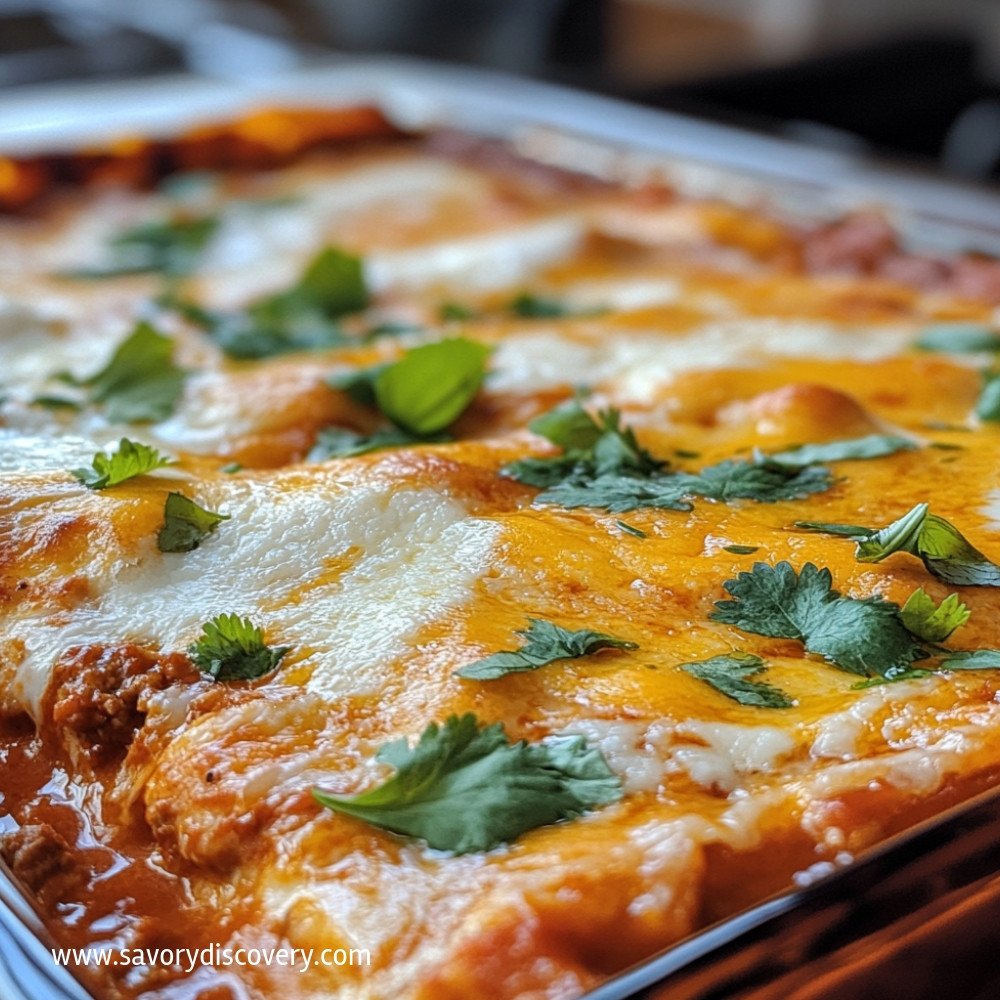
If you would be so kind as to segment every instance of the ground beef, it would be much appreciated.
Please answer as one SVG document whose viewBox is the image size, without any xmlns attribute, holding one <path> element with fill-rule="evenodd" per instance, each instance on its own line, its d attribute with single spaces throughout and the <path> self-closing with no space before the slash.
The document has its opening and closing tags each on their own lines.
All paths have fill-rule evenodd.
<svg viewBox="0 0 1000 1000">
<path fill-rule="evenodd" d="M 110 756 L 126 748 L 144 719 L 142 697 L 148 693 L 162 690 L 176 683 L 191 683 L 199 680 L 199 672 L 183 653 L 158 654 L 133 644 L 113 646 L 89 646 L 72 648 L 57 663 L 53 682 L 50 717 L 57 730 L 72 732 L 87 749 L 102 756 Z"/>
</svg>

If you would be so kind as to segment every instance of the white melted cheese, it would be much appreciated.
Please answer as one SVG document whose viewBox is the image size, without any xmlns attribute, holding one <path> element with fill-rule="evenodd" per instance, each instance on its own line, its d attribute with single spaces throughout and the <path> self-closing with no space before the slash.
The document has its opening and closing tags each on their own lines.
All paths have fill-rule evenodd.
<svg viewBox="0 0 1000 1000">
<path fill-rule="evenodd" d="M 907 349 L 913 334 L 909 327 L 884 326 L 875 328 L 848 327 L 832 323 L 782 319 L 743 318 L 720 320 L 699 325 L 679 335 L 602 329 L 598 318 L 590 332 L 576 330 L 571 337 L 554 328 L 515 331 L 498 346 L 493 358 L 494 374 L 489 385 L 500 391 L 540 392 L 563 384 L 614 384 L 614 396 L 622 401 L 649 402 L 657 390 L 685 371 L 754 366 L 774 357 L 873 360 L 894 356 Z"/>
<path fill-rule="evenodd" d="M 586 719 L 575 722 L 559 735 L 583 735 L 589 744 L 600 749 L 610 768 L 621 778 L 625 792 L 656 791 L 667 774 L 683 772 L 705 789 L 731 792 L 740 787 L 742 775 L 772 772 L 780 761 L 795 749 L 795 739 L 788 733 L 773 726 L 751 726 L 695 720 L 676 723 L 659 722 L 652 723 Z"/>
<path fill-rule="evenodd" d="M 715 788 L 729 793 L 740 786 L 740 777 L 747 774 L 773 771 L 780 760 L 794 749 L 795 741 L 789 733 L 776 727 L 763 725 L 751 726 L 703 721 L 688 721 L 677 727 L 679 733 L 695 737 L 703 743 L 677 746 L 672 753 L 673 761 L 686 771 L 696 783 L 706 788 Z"/>
<path fill-rule="evenodd" d="M 47 380 L 57 372 L 68 370 L 78 374 L 85 370 L 100 347 L 95 350 L 95 337 L 75 338 L 70 335 L 71 311 L 55 300 L 42 306 L 0 295 L 0 383 L 4 395 L 28 400 L 36 395 Z"/>
<path fill-rule="evenodd" d="M 65 470 L 89 465 L 100 446 L 91 438 L 73 434 L 57 436 L 27 433 L 21 430 L 7 427 L 0 427 L 0 474 Z"/>
<path fill-rule="evenodd" d="M 462 505 L 431 490 L 342 483 L 327 476 L 281 489 L 280 481 L 259 483 L 235 480 L 203 485 L 195 500 L 231 516 L 199 549 L 185 554 L 160 554 L 151 538 L 141 551 L 109 554 L 99 577 L 90 581 L 96 597 L 60 618 L 37 617 L 11 622 L 8 633 L 24 640 L 28 655 L 19 669 L 15 693 L 29 709 L 36 712 L 56 659 L 72 646 L 131 641 L 179 651 L 198 638 L 203 622 L 226 611 L 250 617 L 264 629 L 270 644 L 294 646 L 315 669 L 307 687 L 327 697 L 379 690 L 386 665 L 405 652 L 413 632 L 467 598 L 476 579 L 488 568 L 497 528 L 493 523 L 468 517 Z M 342 575 L 330 571 L 335 560 L 355 548 L 361 551 L 355 563 Z"/>
<path fill-rule="evenodd" d="M 985 528 L 992 531 L 1000 532 L 1000 490 L 994 490 L 987 493 L 986 502 L 979 508 L 979 512 L 988 519 Z"/>
<path fill-rule="evenodd" d="M 525 282 L 539 269 L 556 262 L 573 252 L 583 239 L 586 229 L 583 219 L 577 216 L 561 216 L 510 229 L 446 241 L 428 243 L 398 251 L 375 251 L 365 259 L 366 278 L 373 291 L 411 290 L 434 286 L 444 286 L 468 290 L 487 290 Z"/>
<path fill-rule="evenodd" d="M 368 165 L 315 181 L 300 182 L 295 188 L 295 199 L 287 205 L 233 205 L 222 215 L 220 224 L 201 257 L 200 271 L 211 276 L 250 267 L 267 267 L 283 256 L 299 261 L 304 252 L 314 252 L 332 240 L 331 231 L 344 218 L 364 212 L 377 212 L 384 217 L 396 217 L 418 206 L 424 214 L 433 214 L 435 205 L 444 197 L 467 196 L 471 201 L 486 194 L 487 186 L 483 179 L 470 172 L 443 162 L 409 160 L 396 163 Z"/>
</svg>

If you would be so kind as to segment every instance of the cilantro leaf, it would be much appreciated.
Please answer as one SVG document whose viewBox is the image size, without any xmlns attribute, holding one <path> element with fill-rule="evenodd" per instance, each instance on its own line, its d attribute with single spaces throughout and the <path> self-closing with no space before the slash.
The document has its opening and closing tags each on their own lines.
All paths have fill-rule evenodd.
<svg viewBox="0 0 1000 1000">
<path fill-rule="evenodd" d="M 107 265 L 73 270 L 64 276 L 87 279 L 100 279 L 148 273 L 160 273 L 169 277 L 178 277 L 190 273 L 197 265 L 199 257 L 218 228 L 220 221 L 216 216 L 178 216 L 171 218 L 147 222 L 125 230 L 113 237 L 109 244 L 110 260 Z"/>
<path fill-rule="evenodd" d="M 456 420 L 469 405 L 477 393 L 485 375 L 485 364 L 491 350 L 484 345 L 462 338 L 452 338 L 420 346 L 409 351 L 398 361 L 379 372 L 375 379 L 374 391 L 377 406 L 395 425 L 415 435 L 431 435 L 443 430 Z"/>
<path fill-rule="evenodd" d="M 527 458 L 508 463 L 500 470 L 504 475 L 543 489 L 534 502 L 541 504 L 549 503 L 567 508 L 594 507 L 617 513 L 647 507 L 690 511 L 692 496 L 727 502 L 740 498 L 768 502 L 797 498 L 830 488 L 833 480 L 828 470 L 816 466 L 796 467 L 761 458 L 752 462 L 728 460 L 694 473 L 673 471 L 640 446 L 632 429 L 622 425 L 618 410 L 600 411 L 595 418 L 574 399 L 534 419 L 528 427 L 564 450 L 561 455 L 545 458 Z"/>
<path fill-rule="evenodd" d="M 868 537 L 872 534 L 872 530 L 863 526 L 813 521 L 797 521 L 793 522 L 794 527 L 807 531 L 833 535 L 858 540 Z"/>
<path fill-rule="evenodd" d="M 920 503 L 894 522 L 880 529 L 872 529 L 859 526 L 827 524 L 820 522 L 795 522 L 797 527 L 852 538 L 857 544 L 856 557 L 858 561 L 876 563 L 897 552 L 904 552 L 919 557 L 931 574 L 949 584 L 964 586 L 1000 586 L 1000 568 L 967 541 L 958 529 L 947 520 L 931 513 L 927 503 Z"/>
<path fill-rule="evenodd" d="M 951 670 L 1000 669 L 1000 650 L 988 649 L 983 649 L 972 651 L 955 651 L 940 662 L 939 669 Z"/>
<path fill-rule="evenodd" d="M 269 647 L 265 644 L 262 631 L 249 620 L 234 614 L 220 614 L 204 624 L 201 637 L 188 648 L 188 654 L 198 668 L 219 681 L 256 679 L 272 671 L 289 651 L 290 647 Z"/>
<path fill-rule="evenodd" d="M 733 600 L 719 601 L 711 618 L 754 634 L 801 641 L 808 651 L 819 654 L 841 669 L 863 676 L 874 674 L 884 675 L 894 668 L 906 669 L 912 661 L 924 658 L 925 653 L 903 623 L 898 606 L 877 596 L 863 599 L 848 598 L 833 589 L 830 571 L 807 562 L 799 573 L 785 560 L 772 567 L 758 561 L 749 572 L 743 572 L 723 585 Z"/>
<path fill-rule="evenodd" d="M 622 434 L 619 414 L 613 410 L 598 414 L 596 420 L 576 398 L 564 402 L 532 419 L 527 426 L 531 431 L 570 453 L 589 454 L 605 432 Z M 639 451 L 634 435 L 628 439 L 634 450 Z"/>
<path fill-rule="evenodd" d="M 1000 351 L 1000 331 L 989 325 L 975 323 L 955 322 L 946 322 L 928 325 L 924 327 L 914 345 L 919 350 L 949 353 L 973 353 L 993 351 Z"/>
<path fill-rule="evenodd" d="M 988 422 L 1000 422 L 1000 372 L 988 370 L 983 372 L 983 383 L 981 393 L 975 407 L 975 414 L 980 420 Z"/>
<path fill-rule="evenodd" d="M 564 455 L 547 458 L 528 458 L 509 463 L 501 470 L 503 474 L 524 483 L 541 487 L 553 486 L 571 478 L 576 480 L 619 474 L 645 476 L 664 468 L 665 464 L 640 446 L 632 428 L 622 425 L 619 411 L 613 408 L 598 412 L 595 419 L 577 400 L 570 400 L 535 418 L 528 425 L 531 430 L 564 450 Z"/>
<path fill-rule="evenodd" d="M 31 405 L 38 406 L 50 409 L 58 409 L 81 410 L 83 405 L 77 400 L 54 395 L 43 395 L 35 396 L 30 402 Z"/>
<path fill-rule="evenodd" d="M 478 314 L 475 309 L 464 304 L 452 301 L 446 301 L 439 306 L 438 313 L 439 317 L 442 322 L 455 322 L 470 321 L 476 319 Z"/>
<path fill-rule="evenodd" d="M 524 292 L 515 297 L 509 304 L 509 309 L 514 315 L 524 318 L 557 318 L 572 315 L 575 311 L 570 307 L 556 299 L 541 296 L 528 292 Z"/>
<path fill-rule="evenodd" d="M 905 669 L 889 671 L 886 675 L 869 678 L 852 685 L 852 690 L 862 690 L 899 682 L 922 679 L 934 675 L 935 671 L 919 668 Z"/>
<path fill-rule="evenodd" d="M 95 454 L 91 467 L 72 470 L 72 474 L 81 483 L 90 489 L 101 490 L 117 485 L 127 480 L 147 473 L 170 464 L 172 460 L 161 454 L 154 448 L 122 437 L 119 443 L 117 450 L 108 454 L 101 452 Z"/>
<path fill-rule="evenodd" d="M 910 439 L 892 435 L 872 434 L 860 438 L 840 440 L 817 444 L 808 444 L 767 456 L 769 460 L 780 464 L 800 467 L 838 461 L 879 458 L 902 451 L 915 449 L 918 445 Z"/>
<path fill-rule="evenodd" d="M 648 537 L 646 532 L 636 527 L 621 520 L 616 520 L 615 523 L 618 528 L 622 531 L 637 538 L 644 539 Z"/>
<path fill-rule="evenodd" d="M 442 434 L 430 439 L 413 435 L 398 428 L 385 428 L 366 436 L 343 428 L 329 427 L 320 430 L 317 434 L 316 441 L 307 456 L 307 461 L 322 461 L 337 458 L 358 456 L 382 449 L 407 446 L 432 441 L 444 441 L 449 439 Z"/>
<path fill-rule="evenodd" d="M 566 508 L 595 507 L 618 513 L 647 507 L 685 511 L 692 509 L 691 498 L 700 497 L 728 503 L 740 498 L 769 503 L 798 498 L 828 489 L 833 481 L 825 468 L 812 466 L 801 469 L 777 465 L 726 460 L 697 474 L 669 473 L 642 478 L 620 475 L 604 475 L 591 479 L 584 478 L 563 480 L 535 497 L 536 504 L 552 503 Z"/>
<path fill-rule="evenodd" d="M 947 520 L 929 512 L 928 504 L 917 505 L 901 518 L 858 543 L 857 559 L 862 562 L 877 562 L 897 551 L 907 552 L 920 558 L 931 574 L 952 585 L 1000 587 L 1000 568 L 967 541 L 958 529 Z"/>
<path fill-rule="evenodd" d="M 169 416 L 183 391 L 184 371 L 173 363 L 173 341 L 155 329 L 149 322 L 138 323 L 128 337 L 120 343 L 104 368 L 86 379 L 69 381 L 88 388 L 90 400 L 105 407 L 105 415 L 111 422 L 144 422 L 162 420 Z"/>
<path fill-rule="evenodd" d="M 692 509 L 683 482 L 671 475 L 643 478 L 621 475 L 607 475 L 599 477 L 562 480 L 535 497 L 535 505 L 550 504 L 568 509 L 585 508 L 599 508 L 614 514 L 645 508 L 687 511 Z"/>
<path fill-rule="evenodd" d="M 164 515 L 164 524 L 157 537 L 159 551 L 172 553 L 187 552 L 196 549 L 205 538 L 215 530 L 222 521 L 229 520 L 231 516 L 206 510 L 179 492 L 170 492 L 165 502 Z"/>
<path fill-rule="evenodd" d="M 162 304 L 177 311 L 207 331 L 226 354 L 237 359 L 258 359 L 291 352 L 323 349 L 351 342 L 336 321 L 342 316 L 365 308 L 369 301 L 361 259 L 329 246 L 314 257 L 298 281 L 289 289 L 258 299 L 239 312 L 217 312 L 171 297 L 161 300 Z"/>
<path fill-rule="evenodd" d="M 677 476 L 684 488 L 685 494 L 725 502 L 740 499 L 769 503 L 798 498 L 829 489 L 833 480 L 828 470 L 818 466 L 799 468 L 781 465 L 765 460 L 754 462 L 727 460 L 706 468 L 698 474 L 681 474 Z"/>
<path fill-rule="evenodd" d="M 383 784 L 353 797 L 341 797 L 320 789 L 312 790 L 317 801 L 328 809 L 360 819 L 397 834 L 423 839 L 431 848 L 460 854 L 490 850 L 532 829 L 579 816 L 586 811 L 617 801 L 622 795 L 621 785 L 597 749 L 589 748 L 582 737 L 551 738 L 536 744 L 509 741 L 500 723 L 481 728 L 474 714 L 449 717 L 441 727 L 432 722 L 412 748 L 404 738 L 381 748 L 378 759 L 395 767 L 397 772 Z"/>
<path fill-rule="evenodd" d="M 765 682 L 752 680 L 753 676 L 764 672 L 767 668 L 763 660 L 755 655 L 742 652 L 716 656 L 706 660 L 683 663 L 679 665 L 681 669 L 711 686 L 727 697 L 744 705 L 775 708 L 793 707 L 794 702 L 781 690 Z"/>
<path fill-rule="evenodd" d="M 918 588 L 910 596 L 901 608 L 900 615 L 903 623 L 910 632 L 926 642 L 937 643 L 944 641 L 957 629 L 969 620 L 971 613 L 967 606 L 961 602 L 957 594 L 951 594 L 937 606 L 932 599 L 922 588 Z"/>
<path fill-rule="evenodd" d="M 559 660 L 579 658 L 607 649 L 633 650 L 639 648 L 636 643 L 591 630 L 568 630 L 542 619 L 531 618 L 527 629 L 516 631 L 524 640 L 519 650 L 499 652 L 461 668 L 455 675 L 466 679 L 493 680 L 511 673 L 530 671 Z"/>
</svg>

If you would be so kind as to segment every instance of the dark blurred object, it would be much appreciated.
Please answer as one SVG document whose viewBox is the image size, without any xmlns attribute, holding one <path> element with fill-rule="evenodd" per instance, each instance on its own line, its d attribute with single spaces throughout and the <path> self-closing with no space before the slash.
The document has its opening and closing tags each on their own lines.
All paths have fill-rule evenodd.
<svg viewBox="0 0 1000 1000">
<path fill-rule="evenodd" d="M 406 0 L 378 0 L 372 3 L 355 0 L 274 0 L 288 12 L 293 7 L 305 9 L 324 26 L 325 36 L 338 50 L 356 52 L 391 52 L 494 68 L 548 78 L 584 77 L 583 84 L 598 85 L 605 46 L 606 0 Z"/>
<path fill-rule="evenodd" d="M 0 3 L 0 87 L 82 77 L 119 77 L 178 68 L 183 64 L 175 51 L 155 38 L 119 25 L 93 26 L 94 30 L 82 33 L 69 23 L 25 6 L 22 10 L 9 3 Z"/>
<path fill-rule="evenodd" d="M 646 103 L 754 127 L 778 128 L 789 136 L 832 145 L 865 144 L 878 151 L 941 159 L 951 172 L 968 177 L 1000 176 L 1000 89 L 986 84 L 977 72 L 977 49 L 969 38 L 941 36 L 897 40 L 796 63 L 711 78 L 629 95 Z"/>
</svg>

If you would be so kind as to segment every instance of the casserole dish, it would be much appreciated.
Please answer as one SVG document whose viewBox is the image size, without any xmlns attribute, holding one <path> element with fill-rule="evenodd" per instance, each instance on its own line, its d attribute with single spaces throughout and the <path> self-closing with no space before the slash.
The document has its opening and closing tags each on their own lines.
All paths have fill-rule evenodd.
<svg viewBox="0 0 1000 1000">
<path fill-rule="evenodd" d="M 117 953 L 116 972 L 89 970 L 96 995 L 542 996 L 645 989 L 649 979 L 598 986 L 620 969 L 800 879 L 828 874 L 887 837 L 996 783 L 996 687 L 992 373 L 997 275 L 987 218 L 995 196 L 899 175 L 857 173 L 849 161 L 721 131 L 535 85 L 395 64 L 359 64 L 268 83 L 269 100 L 346 107 L 239 117 L 257 95 L 203 84 L 86 93 L 56 143 L 36 127 L 45 98 L 22 98 L 6 114 L 6 198 L 19 213 L 5 223 L 4 583 L 5 857 L 40 903 L 57 944 Z M 934 825 L 800 897 L 786 897 L 715 933 L 716 940 L 846 898 L 886 858 L 935 849 L 943 827 Z M 331 950 L 333 966 L 230 968 L 211 948 Z M 897 194 L 904 240 L 878 215 L 847 213 L 858 183 Z M 949 820 L 969 831 L 966 858 L 981 857 L 992 797 Z M 79 154 L 122 129 L 147 132 L 154 116 L 162 136 Z M 723 166 L 685 162 L 703 137 Z M 989 877 L 951 860 L 958 890 Z M 608 147 L 628 124 L 637 152 Z M 430 129 L 443 121 L 507 140 Z M 512 131 L 526 119 L 575 131 Z"/>
</svg>

